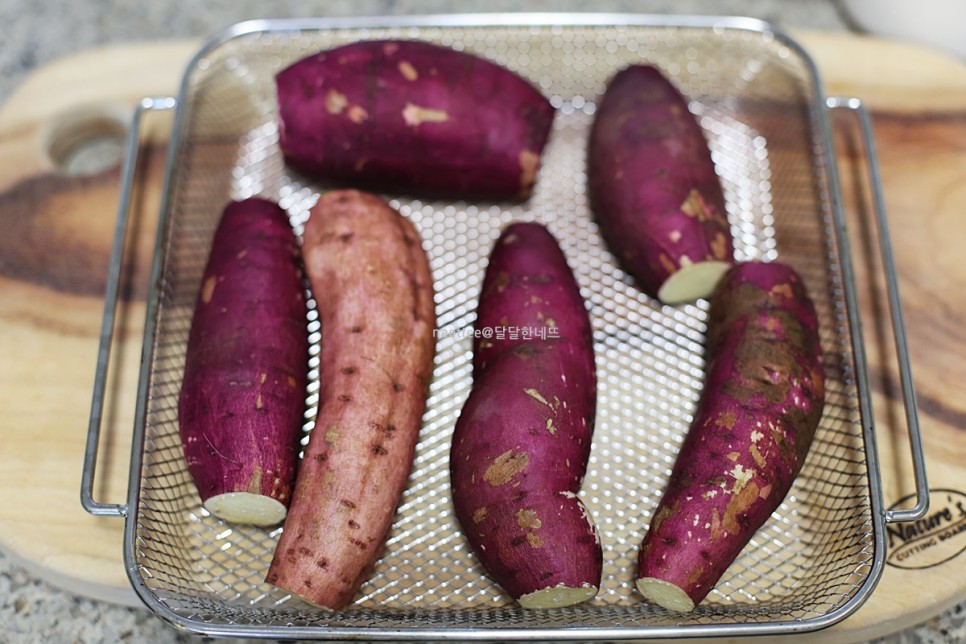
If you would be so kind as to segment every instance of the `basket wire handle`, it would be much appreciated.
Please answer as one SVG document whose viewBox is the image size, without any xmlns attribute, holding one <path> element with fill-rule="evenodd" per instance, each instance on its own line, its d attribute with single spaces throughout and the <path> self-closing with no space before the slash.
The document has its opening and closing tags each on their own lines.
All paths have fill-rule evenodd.
<svg viewBox="0 0 966 644">
<path fill-rule="evenodd" d="M 121 279 L 121 268 L 131 207 L 131 202 L 140 146 L 141 125 L 144 114 L 149 111 L 174 109 L 177 101 L 172 97 L 143 98 L 135 108 L 127 140 L 121 178 L 118 209 L 111 255 L 106 284 L 104 311 L 102 320 L 86 446 L 81 482 L 81 504 L 88 513 L 97 516 L 127 516 L 128 505 L 97 502 L 93 496 L 93 488 L 103 415 L 107 380 Z"/>
<path fill-rule="evenodd" d="M 913 467 L 916 492 L 916 505 L 910 509 L 890 510 L 885 511 L 885 520 L 890 523 L 915 521 L 924 517 L 929 507 L 928 487 L 920 427 L 900 299 L 897 272 L 883 199 L 881 179 L 878 167 L 871 118 L 867 109 L 857 97 L 828 97 L 825 104 L 831 109 L 846 109 L 856 115 L 861 131 L 866 158 L 873 160 L 867 164 L 880 251 L 885 274 L 893 334 Z"/>
</svg>

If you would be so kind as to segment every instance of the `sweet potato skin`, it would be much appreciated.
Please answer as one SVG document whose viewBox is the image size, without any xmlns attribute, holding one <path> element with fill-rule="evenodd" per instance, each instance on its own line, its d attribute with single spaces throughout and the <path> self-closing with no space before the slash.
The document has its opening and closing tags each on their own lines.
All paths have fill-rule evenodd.
<svg viewBox="0 0 966 644">
<path fill-rule="evenodd" d="M 417 232 L 410 222 L 375 195 L 347 190 L 326 192 L 312 210 L 303 235 L 303 258 L 318 308 L 322 330 L 319 411 L 298 474 L 293 500 L 266 581 L 299 595 L 317 605 L 339 610 L 349 604 L 378 559 L 411 468 L 433 366 L 435 315 L 431 272 Z"/>
<path fill-rule="evenodd" d="M 280 146 L 288 163 L 307 174 L 359 188 L 433 196 L 492 199 L 522 199 L 530 195 L 554 115 L 553 107 L 530 83 L 514 73 L 479 56 L 418 40 L 378 40 L 353 43 L 304 58 L 279 73 L 276 79 L 280 121 Z"/>
<path fill-rule="evenodd" d="M 594 119 L 588 147 L 588 177 L 591 200 L 602 234 L 618 260 L 648 294 L 659 298 L 666 281 L 681 268 L 704 262 L 722 263 L 720 272 L 732 261 L 733 245 L 722 191 L 703 132 L 689 110 L 685 97 L 655 68 L 648 65 L 635 65 L 619 71 L 609 82 Z M 714 286 L 715 279 L 695 297 L 706 297 Z"/>
<path fill-rule="evenodd" d="M 712 295 L 707 340 L 707 373 L 703 395 L 639 554 L 638 580 L 655 578 L 679 587 L 696 606 L 703 599 L 755 533 L 781 503 L 802 466 L 821 417 L 824 403 L 824 378 L 816 312 L 799 274 L 781 263 L 742 263 L 730 268 Z"/>
<path fill-rule="evenodd" d="M 576 595 L 539 599 L 556 606 L 593 597 L 600 585 L 602 554 L 594 523 L 577 496 L 589 457 L 596 401 L 596 380 L 591 331 L 585 305 L 563 255 L 550 233 L 538 224 L 515 224 L 504 230 L 490 258 L 479 302 L 477 330 L 505 327 L 556 329 L 545 338 L 541 332 L 528 339 L 480 335 L 475 341 L 475 384 L 455 426 L 450 462 L 453 499 L 457 518 L 478 558 L 489 573 L 510 595 L 528 607 L 528 597 L 549 589 L 580 589 Z"/>
<path fill-rule="evenodd" d="M 230 204 L 225 208 L 215 234 L 193 316 L 186 351 L 186 360 L 179 400 L 179 430 L 188 468 L 203 502 L 228 492 L 269 496 L 288 507 L 298 458 L 298 442 L 305 406 L 308 351 L 306 308 L 299 248 L 286 215 L 275 203 L 254 198 Z"/>
</svg>

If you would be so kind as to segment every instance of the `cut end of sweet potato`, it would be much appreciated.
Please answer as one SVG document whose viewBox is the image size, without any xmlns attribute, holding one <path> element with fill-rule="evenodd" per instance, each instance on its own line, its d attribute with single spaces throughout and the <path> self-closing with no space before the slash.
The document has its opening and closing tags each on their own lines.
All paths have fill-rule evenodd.
<svg viewBox="0 0 966 644">
<path fill-rule="evenodd" d="M 578 604 L 593 598 L 598 594 L 598 586 L 586 584 L 576 587 L 561 585 L 543 589 L 523 595 L 517 600 L 521 607 L 528 609 L 542 609 L 563 607 Z"/>
<path fill-rule="evenodd" d="M 666 609 L 677 612 L 689 612 L 693 610 L 695 605 L 691 598 L 678 586 L 661 579 L 650 577 L 646 577 L 636 580 L 637 588 L 645 598 Z"/>
<path fill-rule="evenodd" d="M 683 266 L 666 280 L 657 293 L 659 298 L 665 304 L 678 304 L 692 301 L 709 296 L 731 264 L 727 262 L 711 260 Z"/>
<path fill-rule="evenodd" d="M 285 519 L 287 512 L 285 505 L 273 498 L 268 496 L 246 492 L 230 492 L 210 497 L 204 503 L 204 507 L 213 515 L 221 519 L 232 523 L 249 524 L 262 527 L 274 526 Z"/>
</svg>

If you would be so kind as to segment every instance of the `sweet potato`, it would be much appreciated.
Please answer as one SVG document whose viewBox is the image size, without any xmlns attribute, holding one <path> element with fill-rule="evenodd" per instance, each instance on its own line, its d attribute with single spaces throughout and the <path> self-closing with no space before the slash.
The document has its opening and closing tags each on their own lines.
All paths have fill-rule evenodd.
<svg viewBox="0 0 966 644">
<path fill-rule="evenodd" d="M 551 105 L 530 83 L 510 71 L 479 56 L 416 40 L 360 41 L 306 57 L 280 72 L 276 78 L 280 123 L 280 147 L 288 164 L 309 175 L 361 188 L 457 198 L 522 199 L 530 195 L 555 112 Z"/>
<path fill-rule="evenodd" d="M 385 541 L 412 465 L 433 365 L 435 314 L 431 272 L 417 232 L 410 222 L 374 195 L 349 190 L 327 192 L 312 209 L 303 235 L 303 258 L 318 309 L 322 331 L 319 410 L 297 477 L 293 501 L 267 575 L 267 582 L 299 595 L 317 605 L 338 609 L 347 605 L 370 574 Z"/>
<path fill-rule="evenodd" d="M 468 540 L 487 572 L 525 608 L 544 608 L 574 604 L 596 596 L 601 580 L 602 550 L 593 521 L 577 495 L 589 458 L 596 403 L 596 377 L 590 323 L 579 289 L 553 236 L 540 224 L 513 224 L 502 233 L 489 260 L 479 301 L 475 346 L 474 385 L 455 426 L 450 459 L 452 494 L 457 518 Z"/>
<path fill-rule="evenodd" d="M 729 270 L 711 296 L 707 343 L 707 368 L 705 388 L 692 423 L 639 552 L 637 587 L 645 597 L 670 610 L 688 611 L 701 602 L 753 536 L 783 500 L 803 464 L 824 406 L 824 378 L 816 312 L 800 277 L 788 266 L 777 263 L 742 263 Z"/>
<path fill-rule="evenodd" d="M 623 69 L 610 80 L 595 117 L 589 141 L 588 170 L 590 197 L 602 234 L 619 261 L 644 291 L 666 303 L 678 303 L 708 296 L 732 260 L 733 247 L 723 194 L 703 131 L 689 111 L 685 98 L 654 66 L 638 65 Z"/>
<path fill-rule="evenodd" d="M 205 507 L 214 515 L 231 522 L 273 525 L 284 519 L 289 502 L 298 458 L 298 441 L 305 408 L 308 361 L 308 335 L 302 271 L 297 242 L 284 210 L 272 202 L 254 198 L 229 204 L 224 210 L 213 240 L 190 328 L 178 408 L 181 440 L 186 461 Z"/>
</svg>

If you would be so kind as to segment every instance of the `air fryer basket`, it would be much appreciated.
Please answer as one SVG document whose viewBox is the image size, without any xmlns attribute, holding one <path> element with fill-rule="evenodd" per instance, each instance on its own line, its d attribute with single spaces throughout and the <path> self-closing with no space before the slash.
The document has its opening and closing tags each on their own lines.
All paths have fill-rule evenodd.
<svg viewBox="0 0 966 644">
<path fill-rule="evenodd" d="M 823 627 L 849 615 L 871 592 L 881 571 L 883 522 L 861 355 L 856 354 L 854 287 L 844 248 L 824 96 L 814 66 L 795 42 L 765 24 L 745 19 L 531 15 L 244 23 L 217 36 L 189 64 L 179 97 L 160 102 L 176 111 L 146 336 L 124 554 L 133 585 L 148 607 L 181 628 L 206 634 L 280 638 L 601 639 L 794 632 Z M 185 467 L 178 436 L 177 400 L 191 315 L 215 224 L 227 199 L 260 195 L 279 200 L 298 232 L 322 187 L 286 168 L 279 153 L 274 73 L 314 51 L 361 39 L 421 38 L 486 56 L 532 80 L 558 110 L 534 196 L 524 204 L 418 200 L 385 195 L 421 232 L 434 271 L 439 329 L 435 371 L 413 470 L 383 556 L 353 605 L 339 613 L 317 609 L 263 582 L 280 530 L 228 525 L 207 514 Z M 637 551 L 689 422 L 703 382 L 703 341 L 708 303 L 667 307 L 644 295 L 618 266 L 601 239 L 586 198 L 585 144 L 599 95 L 616 69 L 642 60 L 660 67 L 681 89 L 706 132 L 724 189 L 738 259 L 782 260 L 800 271 L 818 308 L 826 367 L 827 403 L 810 455 L 790 494 L 695 612 L 679 616 L 643 602 L 634 587 Z M 603 582 L 597 599 L 582 605 L 545 611 L 522 610 L 489 579 L 470 552 L 452 513 L 447 461 L 451 431 L 471 385 L 471 330 L 486 257 L 502 226 L 514 220 L 543 221 L 558 238 L 590 307 L 599 379 L 599 407 L 591 460 L 581 495 L 597 521 L 605 554 Z M 317 403 L 317 381 L 308 394 L 307 432 Z M 317 323 L 308 322 L 317 341 Z"/>
</svg>

